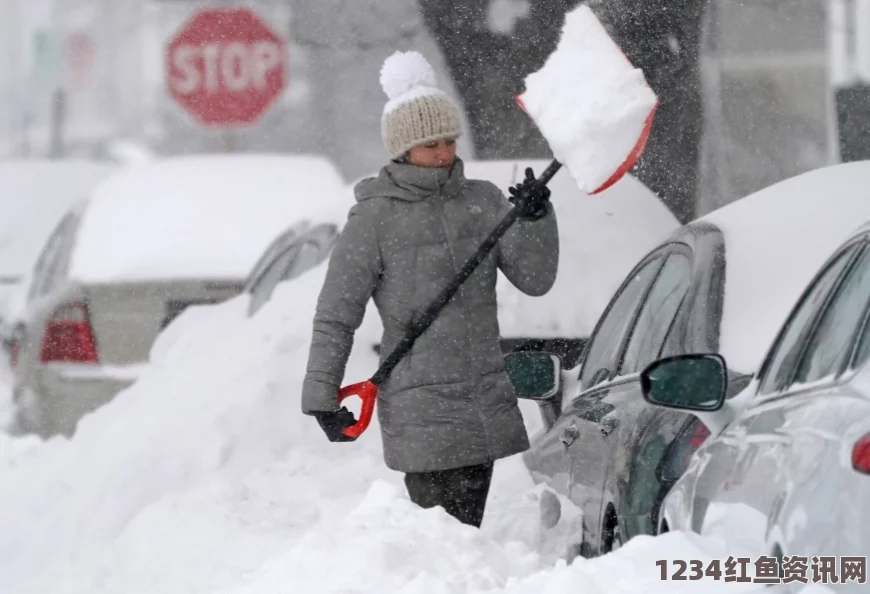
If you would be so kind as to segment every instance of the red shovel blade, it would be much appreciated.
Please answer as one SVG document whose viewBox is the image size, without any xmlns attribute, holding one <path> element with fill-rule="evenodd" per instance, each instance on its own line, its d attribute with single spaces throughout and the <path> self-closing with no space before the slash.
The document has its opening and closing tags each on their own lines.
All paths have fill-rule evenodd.
<svg viewBox="0 0 870 594">
<path fill-rule="evenodd" d="M 338 399 L 340 403 L 347 398 L 355 396 L 361 397 L 362 405 L 359 419 L 355 424 L 345 428 L 342 432 L 347 436 L 356 439 L 367 429 L 372 419 L 378 392 L 377 386 L 369 380 L 343 387 L 339 391 Z"/>
<path fill-rule="evenodd" d="M 636 163 L 639 159 L 645 148 L 650 135 L 655 114 L 658 107 L 658 102 L 650 113 L 645 121 L 640 137 L 630 153 L 617 170 L 606 182 L 592 192 L 591 195 L 595 195 L 600 193 L 609 188 L 621 179 Z"/>
</svg>

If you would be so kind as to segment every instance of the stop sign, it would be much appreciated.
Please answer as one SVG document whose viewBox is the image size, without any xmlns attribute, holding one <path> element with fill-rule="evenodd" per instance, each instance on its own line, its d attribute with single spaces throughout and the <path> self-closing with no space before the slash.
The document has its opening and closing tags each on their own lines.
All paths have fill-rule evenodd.
<svg viewBox="0 0 870 594">
<path fill-rule="evenodd" d="M 233 125 L 250 123 L 259 118 L 269 105 L 282 91 L 286 83 L 285 65 L 286 51 L 285 41 L 249 8 L 219 8 L 201 10 L 171 39 L 166 52 L 167 85 L 170 96 L 205 125 Z"/>
</svg>

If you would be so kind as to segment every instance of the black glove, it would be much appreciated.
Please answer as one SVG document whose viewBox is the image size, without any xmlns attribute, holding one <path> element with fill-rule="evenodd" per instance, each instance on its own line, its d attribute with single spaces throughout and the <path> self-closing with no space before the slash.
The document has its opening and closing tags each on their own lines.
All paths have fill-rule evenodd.
<svg viewBox="0 0 870 594">
<path fill-rule="evenodd" d="M 538 220 L 546 215 L 548 211 L 547 204 L 550 197 L 550 189 L 545 185 L 541 184 L 536 181 L 532 168 L 527 168 L 525 173 L 526 177 L 524 181 L 508 189 L 511 196 L 509 199 L 514 206 L 519 209 L 520 217 L 526 220 Z"/>
<path fill-rule="evenodd" d="M 356 420 L 353 414 L 346 407 L 342 407 L 338 412 L 327 412 L 317 411 L 311 413 L 317 420 L 330 442 L 342 442 L 355 441 L 356 438 L 350 437 L 344 434 L 342 430 L 355 424 Z"/>
</svg>

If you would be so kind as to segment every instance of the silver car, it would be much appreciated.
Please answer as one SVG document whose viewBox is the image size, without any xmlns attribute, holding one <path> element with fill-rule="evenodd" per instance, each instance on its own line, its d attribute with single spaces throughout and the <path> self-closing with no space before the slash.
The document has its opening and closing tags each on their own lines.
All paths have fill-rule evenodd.
<svg viewBox="0 0 870 594">
<path fill-rule="evenodd" d="M 330 221 L 346 212 L 350 198 L 338 173 L 329 161 L 313 157 L 281 156 L 199 156 L 167 159 L 127 170 L 104 182 L 89 199 L 70 211 L 50 236 L 36 264 L 22 311 L 14 326 L 12 346 L 13 397 L 17 408 L 13 431 L 72 435 L 79 420 L 136 380 L 158 334 L 189 306 L 218 303 L 241 293 L 258 260 L 289 223 L 313 219 Z"/>
<path fill-rule="evenodd" d="M 659 531 L 680 530 L 722 537 L 734 554 L 743 553 L 755 563 L 763 556 L 776 559 L 779 576 L 789 580 L 786 589 L 804 585 L 792 576 L 807 576 L 811 581 L 816 570 L 841 581 L 836 591 L 866 592 L 866 558 L 870 545 L 870 371 L 870 227 L 866 225 L 837 250 L 807 288 L 771 347 L 757 376 L 741 394 L 726 402 L 727 364 L 719 355 L 685 355 L 654 362 L 642 375 L 644 395 L 649 403 L 691 412 L 711 428 L 713 435 L 696 453 L 689 468 L 665 498 Z M 861 576 L 858 556 L 864 556 L 863 582 Z"/>
</svg>

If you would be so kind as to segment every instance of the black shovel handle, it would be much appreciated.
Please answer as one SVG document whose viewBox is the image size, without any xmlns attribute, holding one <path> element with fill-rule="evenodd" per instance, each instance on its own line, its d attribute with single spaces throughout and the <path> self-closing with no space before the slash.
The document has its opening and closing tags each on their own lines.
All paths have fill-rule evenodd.
<svg viewBox="0 0 870 594">
<path fill-rule="evenodd" d="M 376 386 L 381 385 L 400 361 L 411 349 L 417 339 L 429 328 L 441 311 L 458 291 L 461 286 L 482 262 L 519 217 L 519 210 L 513 207 L 451 280 L 422 313 L 416 318 L 407 332 L 369 381 Z M 541 185 L 546 185 L 563 165 L 554 159 L 535 181 Z"/>
</svg>

